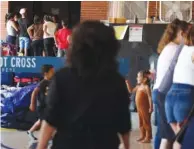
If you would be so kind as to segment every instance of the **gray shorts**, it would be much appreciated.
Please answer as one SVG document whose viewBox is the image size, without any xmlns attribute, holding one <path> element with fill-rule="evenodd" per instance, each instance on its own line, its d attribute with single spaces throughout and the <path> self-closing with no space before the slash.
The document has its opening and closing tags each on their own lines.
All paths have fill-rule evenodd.
<svg viewBox="0 0 194 149">
<path fill-rule="evenodd" d="M 64 57 L 66 54 L 66 49 L 58 49 L 57 56 L 58 57 Z"/>
</svg>

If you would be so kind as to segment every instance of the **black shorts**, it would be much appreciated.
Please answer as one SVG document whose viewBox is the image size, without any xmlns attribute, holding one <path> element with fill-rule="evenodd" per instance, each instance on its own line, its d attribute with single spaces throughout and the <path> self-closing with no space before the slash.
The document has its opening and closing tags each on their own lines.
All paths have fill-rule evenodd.
<svg viewBox="0 0 194 149">
<path fill-rule="evenodd" d="M 159 92 L 157 92 L 157 102 L 158 108 L 159 124 L 158 126 L 160 130 L 160 137 L 164 139 L 166 139 L 170 141 L 174 141 L 175 139 L 175 135 L 170 125 L 171 124 L 168 124 L 165 111 L 165 99 L 166 95 Z"/>
<path fill-rule="evenodd" d="M 41 120 L 43 120 L 44 116 L 44 110 L 42 109 L 38 109 L 37 114 L 38 112 L 38 118 Z"/>
</svg>

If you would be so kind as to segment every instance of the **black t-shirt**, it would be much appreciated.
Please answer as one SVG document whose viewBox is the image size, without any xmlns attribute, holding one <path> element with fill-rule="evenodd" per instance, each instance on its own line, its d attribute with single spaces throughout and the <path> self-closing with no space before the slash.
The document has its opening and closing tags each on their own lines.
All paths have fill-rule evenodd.
<svg viewBox="0 0 194 149">
<path fill-rule="evenodd" d="M 124 80 L 121 75 L 116 72 L 110 72 L 106 75 L 102 77 L 98 78 L 93 78 L 89 80 L 84 80 L 79 77 L 71 68 L 65 68 L 56 73 L 56 74 L 52 81 L 49 89 L 46 108 L 44 118 L 49 124 L 58 129 L 54 139 L 52 149 L 56 148 L 63 149 L 61 148 L 74 149 L 80 148 L 89 149 L 93 148 L 100 149 L 118 149 L 119 141 L 117 133 L 121 133 L 122 134 L 128 132 L 131 128 L 128 91 Z"/>
<path fill-rule="evenodd" d="M 39 87 L 38 100 L 38 111 L 43 114 L 44 110 L 46 106 L 46 101 L 45 103 L 46 99 L 46 96 L 47 88 L 49 85 L 50 81 L 48 80 L 44 80 L 46 79 L 42 80 L 39 84 L 38 89 Z"/>
<path fill-rule="evenodd" d="M 29 24 L 28 20 L 25 18 L 20 18 L 18 21 L 20 32 L 19 36 L 22 37 L 29 37 L 27 31 L 27 27 L 28 29 Z"/>
</svg>

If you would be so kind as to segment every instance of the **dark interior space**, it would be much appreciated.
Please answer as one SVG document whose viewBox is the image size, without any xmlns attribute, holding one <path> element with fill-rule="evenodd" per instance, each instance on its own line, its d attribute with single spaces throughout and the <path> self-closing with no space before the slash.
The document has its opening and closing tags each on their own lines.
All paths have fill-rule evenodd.
<svg viewBox="0 0 194 149">
<path fill-rule="evenodd" d="M 143 26 L 143 33 L 142 42 L 130 42 L 128 41 L 129 35 L 129 27 L 128 29 L 123 40 L 120 41 L 121 45 L 120 51 L 119 53 L 119 57 L 124 58 L 129 60 L 128 68 L 129 72 L 128 76 L 126 76 L 131 82 L 132 86 L 134 86 L 136 85 L 136 81 L 137 73 L 141 70 L 149 70 L 151 65 L 150 60 L 151 57 L 154 57 L 154 59 L 157 59 L 158 54 L 157 51 L 158 44 L 166 27 L 166 24 L 142 24 Z M 157 64 L 154 61 L 155 69 Z M 129 26 L 134 24 L 128 24 Z M 113 26 L 116 24 L 112 24 Z"/>
<path fill-rule="evenodd" d="M 9 12 L 20 12 L 18 11 L 22 8 L 27 8 L 28 10 L 28 16 L 30 21 L 34 20 L 33 19 L 33 16 L 36 15 L 42 16 L 45 14 L 57 14 L 61 20 L 63 18 L 68 18 L 70 22 L 70 25 L 71 27 L 78 23 L 80 20 L 80 12 L 81 2 L 79 1 L 10 1 L 9 4 Z"/>
<path fill-rule="evenodd" d="M 166 24 L 143 24 L 143 38 L 142 42 L 130 42 L 128 41 L 129 29 L 127 31 L 124 38 L 121 42 L 121 48 L 119 53 L 119 57 L 130 60 L 129 61 L 128 68 L 129 72 L 129 76 L 127 76 L 131 82 L 132 86 L 135 86 L 136 82 L 136 76 L 138 71 L 143 70 L 150 69 L 150 57 L 157 57 L 157 49 L 158 43 L 166 27 Z M 70 22 L 70 24 L 72 27 L 77 23 L 80 21 L 80 12 L 81 2 L 79 1 L 54 1 L 27 1 L 23 2 L 17 1 L 11 1 L 9 7 L 9 11 L 19 11 L 22 7 L 28 8 L 28 13 L 29 19 L 33 20 L 32 19 L 35 14 L 43 16 L 46 13 L 52 13 L 53 9 L 59 13 L 59 18 L 69 18 Z M 126 25 L 134 25 L 132 24 L 123 24 Z M 113 25 L 117 25 L 115 24 L 110 24 Z"/>
</svg>

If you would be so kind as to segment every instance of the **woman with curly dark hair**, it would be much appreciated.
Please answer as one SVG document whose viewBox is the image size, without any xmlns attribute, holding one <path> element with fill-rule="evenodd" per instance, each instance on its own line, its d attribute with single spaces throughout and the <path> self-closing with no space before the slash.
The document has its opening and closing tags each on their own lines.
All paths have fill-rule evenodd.
<svg viewBox="0 0 194 149">
<path fill-rule="evenodd" d="M 187 32 L 189 24 L 187 22 L 178 20 L 179 19 L 175 19 L 173 22 L 168 25 L 159 43 L 158 48 L 158 53 L 160 53 L 160 55 L 158 59 L 157 68 L 157 72 L 156 79 L 153 92 L 153 100 L 154 104 L 156 104 L 158 110 L 157 119 L 160 122 L 156 122 L 158 123 L 158 130 L 156 139 L 158 137 L 162 139 L 160 144 L 159 144 L 155 142 L 155 149 L 166 149 L 171 149 L 173 144 L 175 135 L 172 129 L 168 123 L 167 122 L 165 111 L 165 107 L 164 106 L 166 94 L 162 93 L 158 90 L 169 67 L 178 48 L 181 43 L 183 43 L 183 37 L 186 32 Z"/>
<path fill-rule="evenodd" d="M 119 48 L 119 42 L 116 40 L 113 28 L 106 26 L 98 21 L 86 21 L 76 27 L 73 31 L 70 48 L 67 54 L 69 67 L 64 68 L 55 74 L 48 92 L 47 106 L 41 131 L 38 149 L 45 149 L 47 144 L 53 133 L 56 129 L 56 134 L 53 141 L 52 149 L 76 149 L 80 148 L 89 149 L 118 149 L 120 141 L 118 135 L 121 136 L 125 149 L 129 149 L 129 132 L 131 128 L 131 124 L 130 120 L 128 90 L 124 78 L 122 78 L 118 71 L 118 67 L 116 58 Z"/>
</svg>

